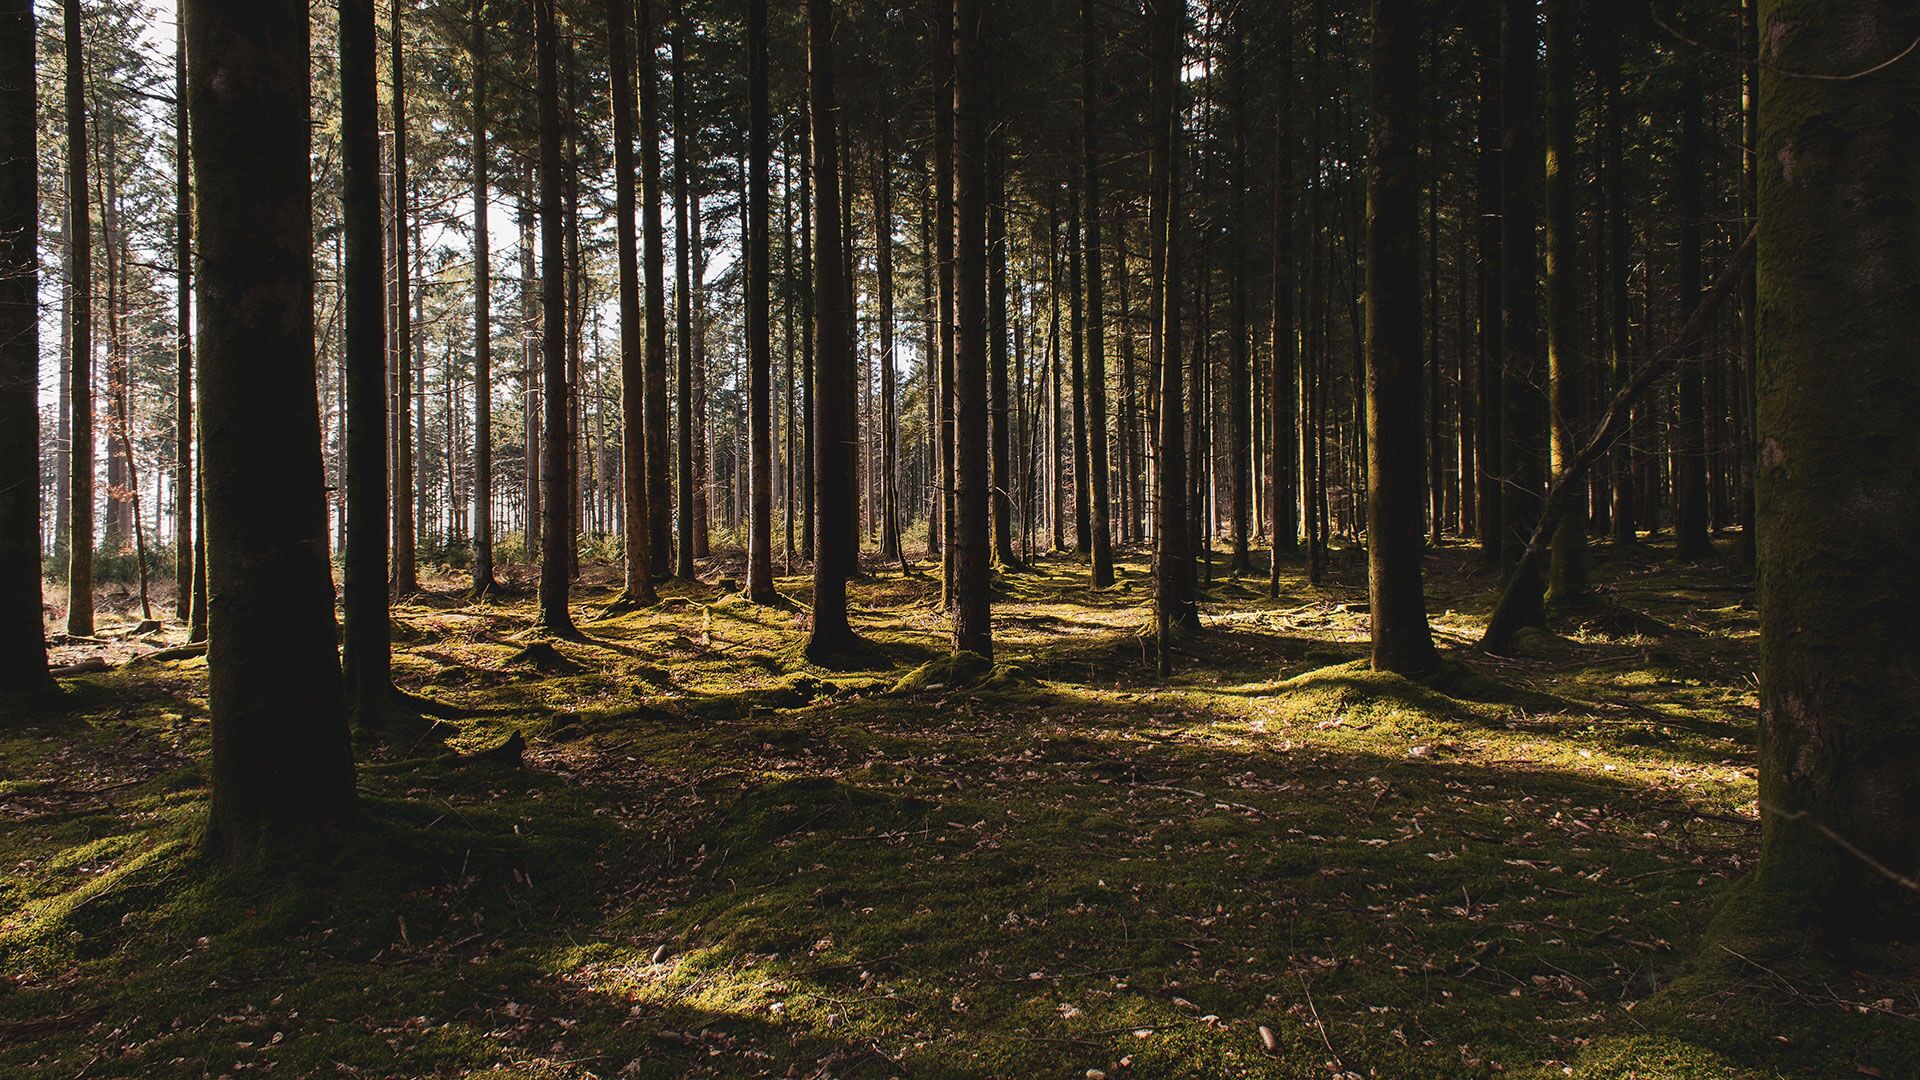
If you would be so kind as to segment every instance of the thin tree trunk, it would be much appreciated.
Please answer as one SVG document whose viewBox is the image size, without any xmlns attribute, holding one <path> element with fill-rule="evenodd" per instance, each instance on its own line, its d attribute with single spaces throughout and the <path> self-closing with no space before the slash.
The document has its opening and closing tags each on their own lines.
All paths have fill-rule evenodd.
<svg viewBox="0 0 1920 1080">
<path fill-rule="evenodd" d="M 767 0 L 748 0 L 747 31 L 749 86 L 749 141 L 748 154 L 746 306 L 751 499 L 747 597 L 756 603 L 769 604 L 777 599 L 773 584 L 771 535 L 773 454 L 769 274 L 769 239 L 768 172 L 770 167 L 767 24 Z"/>
<path fill-rule="evenodd" d="M 695 493 L 693 406 L 693 344 L 689 193 L 690 140 L 685 100 L 685 13 L 682 0 L 675 0 L 670 76 L 673 119 L 673 197 L 675 210 L 676 426 L 676 473 L 677 487 L 675 552 L 675 575 L 684 581 L 693 581 L 696 575 L 694 533 Z"/>
<path fill-rule="evenodd" d="M 639 62 L 639 101 L 644 299 L 645 367 L 644 440 L 645 504 L 649 525 L 648 573 L 656 579 L 671 571 L 672 525 L 669 467 L 670 463 L 665 284 L 665 249 L 660 151 L 660 125 L 656 65 L 657 29 L 655 16 L 657 0 L 638 0 L 639 24 L 636 36 Z"/>
<path fill-rule="evenodd" d="M 409 386 L 412 349 L 411 270 L 408 237 L 409 182 L 401 12 L 404 5 L 395 1 L 390 8 L 390 71 L 392 92 L 393 154 L 392 186 L 393 308 L 394 313 L 392 365 L 390 373 L 393 470 L 390 489 L 393 536 L 390 572 L 394 599 L 417 592 L 414 506 L 411 494 L 413 483 L 413 425 Z"/>
<path fill-rule="evenodd" d="M 1009 386 L 1009 345 L 1007 337 L 1007 246 L 1005 225 L 1004 152 L 997 140 L 990 139 L 987 185 L 987 308 L 989 343 L 988 390 L 990 429 L 990 498 L 993 559 L 1001 568 L 1017 568 L 1021 562 L 1013 546 L 1013 488 L 1011 420 L 1012 416 Z"/>
<path fill-rule="evenodd" d="M 1557 475 L 1578 451 L 1579 439 L 1585 430 L 1586 362 L 1579 354 L 1579 294 L 1577 236 L 1576 98 L 1573 13 L 1571 0 L 1546 0 L 1547 121 L 1546 254 L 1550 440 L 1550 469 Z M 1552 545 L 1547 598 L 1559 606 L 1583 602 L 1587 592 L 1586 548 L 1589 519 L 1586 500 L 1580 500 L 1564 514 Z"/>
<path fill-rule="evenodd" d="M 1519 569 L 1519 557 L 1539 518 L 1546 461 L 1542 366 L 1538 340 L 1537 251 L 1535 232 L 1535 195 L 1540 163 L 1535 113 L 1539 37 L 1536 0 L 1502 0 L 1501 319 L 1504 361 L 1501 380 L 1502 560 L 1509 577 Z M 1521 612 L 1527 623 L 1537 625 L 1545 620 L 1543 610 Z M 1530 582 L 1518 585 L 1523 596 L 1537 593 Z"/>
<path fill-rule="evenodd" d="M 538 180 L 540 206 L 542 343 L 543 379 L 541 456 L 543 535 L 538 593 L 537 626 L 548 634 L 569 635 L 576 633 L 568 604 L 573 537 L 570 527 L 567 374 L 566 278 L 562 128 L 555 0 L 534 0 L 539 135 Z"/>
<path fill-rule="evenodd" d="M 1083 175 L 1086 195 L 1085 228 L 1087 287 L 1087 400 L 1090 480 L 1091 580 L 1095 589 L 1113 585 L 1108 470 L 1108 434 L 1106 388 L 1105 327 L 1103 304 L 1101 245 L 1101 190 L 1099 94 L 1099 51 L 1094 25 L 1093 0 L 1081 0 Z"/>
<path fill-rule="evenodd" d="M 1154 300 L 1156 327 L 1154 365 L 1159 372 L 1155 536 L 1155 609 L 1159 670 L 1163 678 L 1171 672 L 1172 632 L 1199 628 L 1186 506 L 1187 472 L 1183 418 L 1180 312 L 1181 279 L 1178 217 L 1179 83 L 1183 46 L 1185 4 L 1180 0 L 1149 0 L 1149 26 L 1152 90 L 1149 110 L 1150 224 L 1158 270 Z"/>
<path fill-rule="evenodd" d="M 893 271 L 892 153 L 889 130 L 883 121 L 874 185 L 876 283 L 879 325 L 881 402 L 880 432 L 882 443 L 880 486 L 881 554 L 886 561 L 899 561 L 902 556 L 899 537 L 900 522 L 897 501 L 897 408 L 896 397 Z"/>
<path fill-rule="evenodd" d="M 609 82 L 614 125 L 615 215 L 618 302 L 620 318 L 621 489 L 622 533 L 625 555 L 621 601 L 643 606 L 656 601 L 651 578 L 650 519 L 647 491 L 645 405 L 646 397 L 646 364 L 641 311 L 639 255 L 635 221 L 636 205 L 634 154 L 635 102 L 632 84 L 633 58 L 628 37 L 633 16 L 632 0 L 606 0 L 610 67 Z M 650 42 L 642 41 L 642 49 L 650 49 Z"/>
<path fill-rule="evenodd" d="M 175 456 L 173 480 L 174 514 L 176 523 L 175 554 L 176 617 L 186 622 L 191 614 L 193 575 L 193 540 L 197 533 L 193 508 L 196 501 L 194 478 L 194 384 L 192 368 L 192 236 L 190 146 L 187 100 L 185 36 L 177 31 L 185 23 L 185 0 L 176 0 L 175 101 L 175 173 L 176 351 Z"/>
<path fill-rule="evenodd" d="M 1678 414 L 1674 463 L 1676 557 L 1697 560 L 1714 554 L 1709 532 L 1705 398 L 1705 358 L 1697 339 L 1683 359 L 1677 382 Z M 1679 299 L 1682 310 L 1691 310 L 1700 295 L 1703 224 L 1702 139 L 1703 83 L 1697 60 L 1690 51 L 1682 61 L 1681 114 L 1678 171 L 1680 231 Z"/>
<path fill-rule="evenodd" d="M 94 479 L 91 218 L 89 203 L 85 53 L 82 36 L 80 0 L 63 0 L 65 64 L 64 103 L 67 132 L 67 225 L 70 367 L 69 565 L 67 580 L 68 606 L 65 631 L 71 637 L 91 637 L 93 632 Z"/>
</svg>

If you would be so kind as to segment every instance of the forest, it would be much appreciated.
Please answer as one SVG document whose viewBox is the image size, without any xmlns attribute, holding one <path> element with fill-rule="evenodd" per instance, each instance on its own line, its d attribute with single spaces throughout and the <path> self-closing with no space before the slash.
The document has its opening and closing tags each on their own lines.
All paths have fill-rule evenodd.
<svg viewBox="0 0 1920 1080">
<path fill-rule="evenodd" d="M 0 0 L 0 1074 L 28 1077 L 482 1077 L 1667 1078 L 1920 1077 L 1920 4 L 1867 0 Z"/>
</svg>

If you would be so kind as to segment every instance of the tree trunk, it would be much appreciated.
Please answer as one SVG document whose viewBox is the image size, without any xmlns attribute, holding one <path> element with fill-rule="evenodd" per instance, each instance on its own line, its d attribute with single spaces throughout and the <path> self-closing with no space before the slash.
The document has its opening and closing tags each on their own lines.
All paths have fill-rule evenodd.
<svg viewBox="0 0 1920 1080">
<path fill-rule="evenodd" d="M 488 21 L 485 0 L 474 0 L 472 156 L 471 162 L 474 210 L 474 280 L 475 286 L 473 494 L 472 531 L 473 554 L 472 587 L 475 596 L 484 597 L 497 588 L 494 571 L 492 500 L 492 422 L 491 280 L 489 228 L 489 161 L 487 145 L 487 109 Z"/>
<path fill-rule="evenodd" d="M 1007 322 L 1007 245 L 1005 227 L 1004 151 L 995 139 L 989 152 L 987 200 L 987 309 L 989 341 L 990 497 L 993 559 L 1001 568 L 1014 569 L 1021 563 L 1012 543 L 1013 527 L 1012 413 L 1009 388 Z"/>
<path fill-rule="evenodd" d="M 942 558 L 943 600 L 950 609 L 954 603 L 956 520 L 956 466 L 954 372 L 956 322 L 954 221 L 954 0 L 931 0 L 934 28 L 931 67 L 935 101 L 933 108 L 936 254 L 938 266 L 939 315 L 940 481 L 943 538 Z"/>
<path fill-rule="evenodd" d="M 1604 180 L 1603 207 L 1608 238 L 1607 289 L 1604 316 L 1608 323 L 1609 372 L 1616 387 L 1627 378 L 1630 355 L 1630 236 L 1626 205 L 1626 177 L 1622 149 L 1620 25 L 1618 15 L 1605 5 L 1595 10 L 1596 70 L 1603 94 L 1601 149 Z M 1630 422 L 1627 435 L 1613 451 L 1610 518 L 1612 540 L 1616 544 L 1632 544 L 1637 538 L 1633 439 Z"/>
<path fill-rule="evenodd" d="M 772 571 L 772 484 L 773 462 L 770 310 L 769 295 L 769 82 L 767 36 L 767 0 L 748 0 L 749 141 L 748 156 L 746 306 L 751 498 L 747 598 L 766 605 L 776 600 Z"/>
<path fill-rule="evenodd" d="M 639 257 L 635 225 L 636 203 L 633 145 L 635 121 L 632 80 L 633 60 L 629 40 L 633 0 L 607 0 L 616 198 L 615 228 L 620 324 L 621 481 L 622 535 L 625 550 L 622 601 L 640 606 L 656 601 L 651 579 L 650 514 L 647 497 L 645 406 L 646 394 L 646 366 L 641 313 Z"/>
<path fill-rule="evenodd" d="M 893 262 L 892 155 L 890 132 L 884 120 L 876 162 L 873 203 L 876 223 L 875 253 L 881 368 L 881 414 L 879 422 L 882 444 L 880 477 L 881 555 L 887 562 L 901 559 L 897 494 L 897 421 Z"/>
<path fill-rule="evenodd" d="M 1097 589 L 1114 584 L 1111 549 L 1105 342 L 1101 250 L 1101 190 L 1098 44 L 1094 24 L 1093 0 L 1081 0 L 1080 11 L 1082 58 L 1083 181 L 1085 190 L 1085 228 L 1087 291 L 1087 404 L 1089 440 L 1091 584 Z"/>
<path fill-rule="evenodd" d="M 1678 381 L 1678 414 L 1674 463 L 1676 556 L 1681 559 L 1701 559 L 1714 553 L 1709 535 L 1704 356 L 1697 340 L 1682 360 Z M 1697 60 L 1690 51 L 1682 61 L 1681 118 L 1678 170 L 1680 231 L 1679 301 L 1682 310 L 1691 310 L 1699 299 L 1703 226 L 1702 177 L 1702 119 L 1704 88 Z"/>
<path fill-rule="evenodd" d="M 206 844 L 214 855 L 230 862 L 251 861 L 324 838 L 349 824 L 355 808 L 354 773 L 342 700 L 330 571 L 314 347 L 309 125 L 309 9 L 302 0 L 259 0 L 247 5 L 189 4 L 186 28 L 199 264 L 199 343 L 208 575 L 217 588 L 210 612 L 208 695 L 212 729 L 211 797 Z"/>
<path fill-rule="evenodd" d="M 1253 400 L 1249 332 L 1249 278 L 1253 275 L 1246 242 L 1238 229 L 1227 235 L 1230 310 L 1227 402 L 1230 557 L 1229 573 L 1236 579 L 1253 572 L 1248 548 L 1253 484 Z M 1243 222 L 1248 217 L 1246 155 L 1249 102 L 1245 49 L 1246 28 L 1239 24 L 1244 12 L 1224 30 L 1229 36 L 1227 61 L 1231 112 L 1230 212 L 1233 222 Z"/>
<path fill-rule="evenodd" d="M 671 497 L 668 476 L 670 460 L 669 437 L 665 280 L 665 252 L 660 151 L 660 126 L 656 64 L 657 33 L 655 15 L 657 0 L 638 0 L 637 54 L 638 60 L 643 263 L 644 283 L 644 467 L 648 538 L 648 573 L 656 579 L 665 576 L 671 569 L 672 534 Z M 641 424 L 641 416 L 629 413 L 630 423 Z"/>
<path fill-rule="evenodd" d="M 576 633 L 568 605 L 573 537 L 570 525 L 567 370 L 566 278 L 562 130 L 555 0 L 534 0 L 539 135 L 538 180 L 540 209 L 542 342 L 543 379 L 541 456 L 543 529 L 536 624 L 545 632 L 566 636 Z"/>
<path fill-rule="evenodd" d="M 194 384 L 192 370 L 192 226 L 185 38 L 176 31 L 175 68 L 175 206 L 176 316 L 175 457 L 173 478 L 176 617 L 184 622 L 190 619 L 193 581 L 193 539 L 197 532 L 193 507 L 196 501 L 194 478 Z M 185 0 L 175 0 L 176 27 L 184 24 Z"/>
<path fill-rule="evenodd" d="M 42 613 L 38 380 L 38 242 L 36 38 L 32 0 L 0 0 L 0 694 L 42 690 L 50 686 Z"/>
<path fill-rule="evenodd" d="M 393 310 L 394 314 L 392 366 L 390 372 L 393 473 L 389 490 L 392 518 L 392 589 L 395 600 L 419 590 L 415 558 L 413 428 L 410 388 L 413 344 L 411 297 L 412 293 L 408 222 L 409 185 L 401 12 L 404 4 L 391 4 L 390 29 L 390 72 L 392 83 L 393 160 L 392 183 Z"/>
<path fill-rule="evenodd" d="M 684 581 L 694 581 L 696 576 L 694 532 L 695 492 L 693 405 L 693 334 L 689 199 L 689 157 L 691 145 L 685 99 L 685 13 L 682 0 L 676 0 L 671 40 L 672 56 L 670 69 L 673 137 L 673 196 L 675 209 L 676 425 L 676 476 L 678 492 L 676 505 L 675 575 Z"/>
<path fill-rule="evenodd" d="M 858 539 L 852 528 L 856 497 L 855 446 L 849 438 L 852 369 L 854 365 L 852 315 L 844 275 L 838 141 L 833 62 L 834 10 L 833 0 L 808 0 L 807 17 L 814 226 L 815 399 L 813 403 L 814 515 L 818 547 L 814 561 L 814 611 L 805 655 L 816 663 L 835 663 L 858 643 L 848 619 L 846 588 Z"/>
<path fill-rule="evenodd" d="M 344 353 L 347 421 L 345 447 L 347 541 L 343 555 L 344 672 L 349 704 L 356 716 L 368 716 L 392 697 L 388 561 L 389 540 L 386 370 L 376 27 L 373 0 L 343 0 L 340 11 L 342 172 Z"/>
<path fill-rule="evenodd" d="M 1150 226 L 1159 274 L 1153 284 L 1156 328 L 1153 363 L 1159 374 L 1158 429 L 1156 434 L 1155 609 L 1159 672 L 1164 676 L 1171 672 L 1171 636 L 1175 629 L 1199 629 L 1187 514 L 1187 468 L 1183 414 L 1180 314 L 1181 277 L 1177 195 L 1180 115 L 1178 104 L 1185 18 L 1184 0 L 1149 0 L 1149 27 L 1152 88 L 1149 110 Z"/>
<path fill-rule="evenodd" d="M 67 131 L 67 228 L 70 366 L 69 564 L 66 632 L 75 638 L 93 635 L 94 478 L 91 223 L 89 200 L 85 56 L 82 37 L 80 0 L 63 0 L 65 55 L 64 103 Z"/>
<path fill-rule="evenodd" d="M 1411 676 L 1425 675 L 1438 667 L 1424 606 L 1422 570 L 1424 507 L 1420 386 L 1422 364 L 1418 235 L 1419 151 L 1416 131 L 1420 37 L 1417 9 L 1411 0 L 1372 0 L 1370 154 L 1367 173 L 1366 376 L 1368 484 L 1367 493 L 1367 540 L 1373 669 Z"/>
<path fill-rule="evenodd" d="M 1539 38 L 1536 0 L 1502 0 L 1501 175 L 1501 321 L 1503 352 L 1500 393 L 1501 431 L 1501 547 L 1503 567 L 1511 576 L 1539 517 L 1545 477 L 1544 382 L 1538 339 L 1537 250 L 1535 231 L 1535 196 L 1540 164 L 1535 114 Z M 1544 622 L 1544 611 L 1522 612 L 1528 625 Z M 1530 583 L 1519 584 L 1526 595 L 1536 592 Z"/>
<path fill-rule="evenodd" d="M 1563 471 L 1577 452 L 1586 427 L 1586 362 L 1579 354 L 1579 293 L 1577 239 L 1576 101 L 1573 9 L 1571 0 L 1546 0 L 1547 119 L 1546 254 L 1550 440 L 1550 465 L 1553 475 Z M 1577 500 L 1562 518 L 1552 543 L 1547 598 L 1558 605 L 1579 604 L 1587 594 L 1587 537 L 1589 520 L 1586 500 Z"/>
<path fill-rule="evenodd" d="M 1920 774 L 1920 679 L 1909 658 L 1920 627 L 1912 597 L 1920 594 L 1920 487 L 1914 474 L 1913 343 L 1920 330 L 1911 284 L 1920 276 L 1920 214 L 1910 194 L 1920 188 L 1920 166 L 1909 141 L 1920 120 L 1920 68 L 1911 59 L 1870 76 L 1838 81 L 1807 79 L 1789 72 L 1851 73 L 1883 63 L 1920 36 L 1920 9 L 1898 0 L 1761 0 L 1758 217 L 1759 379 L 1757 504 L 1761 619 L 1759 779 L 1763 832 L 1755 883 L 1773 913 L 1844 938 L 1912 927 L 1916 894 L 1880 867 L 1911 875 L 1920 858 L 1920 830 L 1915 830 L 1915 777 Z"/>
<path fill-rule="evenodd" d="M 955 433 L 955 505 L 953 629 L 954 650 L 992 657 L 988 482 L 988 370 L 989 336 L 987 242 L 988 187 L 984 9 L 983 0 L 953 0 L 953 93 L 955 258 L 954 281 L 956 328 L 954 371 Z"/>
<path fill-rule="evenodd" d="M 1477 470 L 1476 517 L 1481 555 L 1491 565 L 1501 564 L 1503 531 L 1501 503 L 1503 494 L 1501 360 L 1503 341 L 1501 292 L 1502 288 L 1501 116 L 1502 110 L 1500 14 L 1490 10 L 1469 15 L 1466 26 L 1473 40 L 1478 69 L 1476 120 L 1475 190 L 1477 211 L 1477 267 L 1478 317 L 1476 386 L 1479 425 L 1475 433 Z"/>
</svg>

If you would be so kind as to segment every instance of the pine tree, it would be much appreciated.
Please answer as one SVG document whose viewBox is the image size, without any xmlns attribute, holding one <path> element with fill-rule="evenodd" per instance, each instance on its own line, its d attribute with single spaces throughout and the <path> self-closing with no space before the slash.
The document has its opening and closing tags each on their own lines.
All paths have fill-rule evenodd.
<svg viewBox="0 0 1920 1080">
<path fill-rule="evenodd" d="M 32 0 L 0 0 L 0 694 L 41 690 L 50 685 L 41 608 L 41 581 L 38 376 L 38 213 L 36 129 L 35 33 Z"/>
<path fill-rule="evenodd" d="M 992 657 L 990 584 L 992 552 L 989 533 L 987 222 L 989 204 L 984 25 L 986 14 L 982 0 L 953 0 L 953 88 L 955 261 L 954 276 L 956 332 L 954 369 L 955 455 L 953 643 L 956 652 Z"/>
</svg>

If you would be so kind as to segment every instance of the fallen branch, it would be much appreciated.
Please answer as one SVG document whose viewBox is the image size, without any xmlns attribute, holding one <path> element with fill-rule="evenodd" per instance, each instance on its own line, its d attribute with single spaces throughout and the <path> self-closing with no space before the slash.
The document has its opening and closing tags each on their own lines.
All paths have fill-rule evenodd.
<svg viewBox="0 0 1920 1080">
<path fill-rule="evenodd" d="M 1479 645 L 1481 651 L 1497 653 L 1507 650 L 1516 634 L 1527 625 L 1529 611 L 1537 611 L 1544 587 L 1538 572 L 1553 535 L 1576 496 L 1584 497 L 1585 476 L 1612 448 L 1628 426 L 1633 405 L 1653 385 L 1675 370 L 1683 352 L 1702 335 L 1715 311 L 1740 281 L 1756 245 L 1757 229 L 1748 236 L 1673 340 L 1661 351 L 1637 369 L 1615 395 L 1598 426 L 1581 450 L 1554 478 L 1530 540 L 1506 582 Z"/>
</svg>

